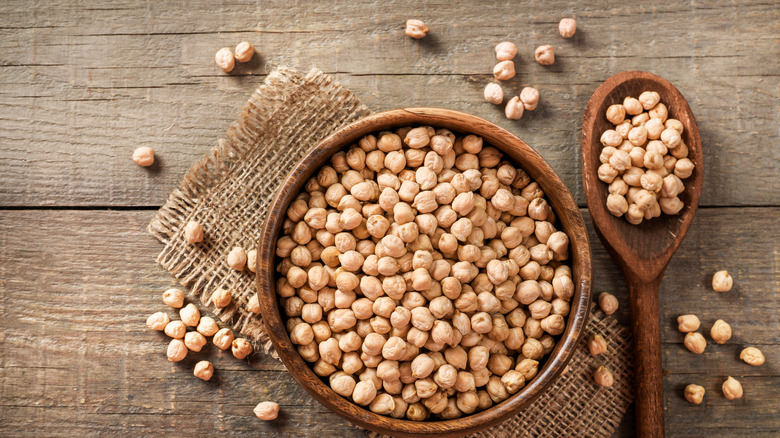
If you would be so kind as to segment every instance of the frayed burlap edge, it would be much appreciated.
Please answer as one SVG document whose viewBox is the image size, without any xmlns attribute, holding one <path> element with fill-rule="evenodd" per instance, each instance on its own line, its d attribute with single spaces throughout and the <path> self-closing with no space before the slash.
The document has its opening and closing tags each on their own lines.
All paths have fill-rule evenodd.
<svg viewBox="0 0 780 438">
<path fill-rule="evenodd" d="M 481 432 L 469 435 L 470 438 L 539 437 L 564 438 L 575 437 L 610 437 L 616 429 L 633 399 L 631 342 L 629 332 L 614 319 L 600 311 L 593 311 L 591 315 L 585 334 L 575 350 L 566 370 L 544 394 L 518 415 L 498 425 Z M 595 357 L 590 355 L 587 346 L 587 338 L 596 334 L 603 336 L 608 342 L 608 352 Z M 607 388 L 597 385 L 592 378 L 593 373 L 601 364 L 613 372 L 614 386 Z M 380 434 L 368 432 L 369 438 L 386 438 Z"/>
<path fill-rule="evenodd" d="M 177 189 L 172 194 L 148 226 L 148 231 L 165 245 L 156 260 L 222 321 L 263 348 L 267 354 L 272 348 L 259 316 L 246 310 L 246 303 L 255 293 L 254 274 L 248 270 L 237 272 L 227 267 L 226 258 L 232 247 L 240 246 L 248 251 L 255 248 L 267 211 L 280 184 L 294 165 L 312 146 L 341 127 L 371 113 L 369 109 L 331 77 L 314 68 L 306 76 L 290 68 L 279 68 L 271 73 L 250 98 L 240 116 L 209 154 L 192 166 Z M 205 229 L 205 241 L 191 246 L 184 239 L 182 227 L 190 220 L 199 222 Z M 229 307 L 216 309 L 210 299 L 213 292 L 220 287 L 232 291 L 233 301 Z"/>
</svg>

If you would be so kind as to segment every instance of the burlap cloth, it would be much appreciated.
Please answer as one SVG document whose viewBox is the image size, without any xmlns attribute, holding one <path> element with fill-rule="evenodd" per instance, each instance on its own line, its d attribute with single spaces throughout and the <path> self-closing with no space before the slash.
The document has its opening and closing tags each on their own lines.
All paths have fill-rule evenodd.
<svg viewBox="0 0 780 438">
<path fill-rule="evenodd" d="M 148 230 L 165 245 L 157 261 L 184 285 L 216 316 L 269 353 L 275 355 L 259 316 L 247 310 L 247 302 L 255 293 L 254 274 L 247 270 L 240 273 L 229 268 L 224 260 L 233 247 L 255 248 L 266 212 L 279 185 L 292 167 L 308 149 L 339 128 L 369 114 L 370 110 L 353 95 L 330 77 L 315 69 L 304 75 L 292 69 L 280 68 L 270 74 L 248 101 L 239 119 L 206 157 L 194 164 L 149 225 Z M 609 352 L 596 358 L 591 357 L 584 342 L 580 343 L 565 374 L 541 397 L 519 415 L 476 436 L 485 437 L 524 436 L 534 437 L 609 436 L 615 430 L 632 399 L 630 343 L 627 331 L 612 318 L 598 311 L 592 313 L 587 332 L 600 334 L 608 340 Z M 200 245 L 188 245 L 183 237 L 182 226 L 191 220 L 202 223 L 206 237 Z M 613 371 L 616 383 L 610 388 L 601 388 L 592 381 L 592 371 L 602 363 Z M 233 291 L 233 303 L 225 309 L 215 309 L 209 297 L 219 286 Z"/>
</svg>

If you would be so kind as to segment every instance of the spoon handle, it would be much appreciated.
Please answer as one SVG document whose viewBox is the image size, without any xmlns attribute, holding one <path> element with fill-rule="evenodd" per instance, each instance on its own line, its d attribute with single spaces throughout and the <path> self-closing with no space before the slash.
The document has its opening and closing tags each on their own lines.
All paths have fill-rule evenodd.
<svg viewBox="0 0 780 438">
<path fill-rule="evenodd" d="M 665 432 L 664 423 L 662 360 L 660 340 L 659 303 L 659 289 L 662 275 L 651 282 L 645 282 L 632 275 L 627 275 L 631 302 L 636 394 L 635 403 L 636 408 L 637 436 L 642 438 L 663 437 Z"/>
</svg>

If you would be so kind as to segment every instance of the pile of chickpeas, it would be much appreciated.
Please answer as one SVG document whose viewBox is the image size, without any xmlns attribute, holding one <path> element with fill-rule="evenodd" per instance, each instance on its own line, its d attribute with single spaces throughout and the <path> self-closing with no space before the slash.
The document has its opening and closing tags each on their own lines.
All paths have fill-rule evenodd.
<svg viewBox="0 0 780 438">
<path fill-rule="evenodd" d="M 684 206 L 678 196 L 685 190 L 683 181 L 693 174 L 694 164 L 688 157 L 688 148 L 682 139 L 683 125 L 679 120 L 668 117 L 668 109 L 656 91 L 644 91 L 638 98 L 626 97 L 622 104 L 611 105 L 606 112 L 606 117 L 615 127 L 604 132 L 600 138 L 603 148 L 600 157 L 601 164 L 598 170 L 598 178 L 609 185 L 609 194 L 606 201 L 606 206 L 610 213 L 617 217 L 624 216 L 629 223 L 637 225 L 643 221 L 658 217 L 663 213 L 669 215 L 677 215 Z"/>
<path fill-rule="evenodd" d="M 287 318 L 286 327 L 299 353 L 335 392 L 379 414 L 419 421 L 430 418 L 452 419 L 486 409 L 518 391 L 537 374 L 539 364 L 553 349 L 565 327 L 575 289 L 568 261 L 569 236 L 556 228 L 556 218 L 539 185 L 498 151 L 475 135 L 457 136 L 448 130 L 419 125 L 366 136 L 346 150 L 338 152 L 308 182 L 289 207 L 276 248 L 280 277 L 275 287 Z"/>
</svg>

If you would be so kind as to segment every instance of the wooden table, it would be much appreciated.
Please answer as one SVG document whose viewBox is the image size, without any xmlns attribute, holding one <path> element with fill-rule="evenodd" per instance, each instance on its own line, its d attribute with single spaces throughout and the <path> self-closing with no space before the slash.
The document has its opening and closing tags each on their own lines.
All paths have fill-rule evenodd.
<svg viewBox="0 0 780 438">
<path fill-rule="evenodd" d="M 585 103 L 600 81 L 624 69 L 650 70 L 672 81 L 688 99 L 699 122 L 706 160 L 704 192 L 696 220 L 666 274 L 661 297 L 666 426 L 669 436 L 768 436 L 780 433 L 780 130 L 780 8 L 775 1 L 639 2 L 569 4 L 560 0 L 522 4 L 515 2 L 379 2 L 357 6 L 355 2 L 202 0 L 181 2 L 9 0 L 0 5 L 0 307 L 0 434 L 18 436 L 108 434 L 362 436 L 361 432 L 324 409 L 297 385 L 280 363 L 260 353 L 243 362 L 213 350 L 208 353 L 218 370 L 212 382 L 200 382 L 190 374 L 195 358 L 176 365 L 166 361 L 164 335 L 146 330 L 145 316 L 162 308 L 160 293 L 175 282 L 154 260 L 161 247 L 144 228 L 191 164 L 214 146 L 252 91 L 275 65 L 290 65 L 306 71 L 313 65 L 333 75 L 375 111 L 423 104 L 465 111 L 500 123 L 534 146 L 557 170 L 581 206 L 585 206 L 579 167 L 580 124 Z M 528 84 L 541 90 L 540 107 L 515 123 L 481 97 L 494 63 L 493 46 L 504 39 L 516 42 L 520 50 L 517 77 L 504 85 L 512 95 Z M 706 333 L 718 317 L 731 323 L 735 336 L 725 345 L 710 345 L 702 356 L 685 351 L 674 320 L 684 311 L 700 315 Z M 627 294 L 623 280 L 593 234 L 595 291 L 612 291 L 622 302 L 617 316 L 627 324 Z M 246 40 L 254 43 L 260 55 L 227 76 L 212 61 L 217 49 Z M 264 398 L 281 402 L 281 420 L 266 425 L 251 415 L 253 405 Z M 406 18 L 423 18 L 432 30 L 426 40 L 414 41 L 402 35 Z M 138 168 L 129 157 L 142 144 L 156 149 L 159 166 L 151 170 Z M 712 273 L 727 268 L 736 278 L 734 291 L 719 295 L 709 285 Z M 727 375 L 738 377 L 746 390 L 742 400 L 726 401 L 718 388 Z M 745 345 L 758 345 L 768 357 L 766 365 L 751 368 L 737 359 Z M 556 47 L 556 64 L 544 68 L 533 61 L 533 48 L 548 43 Z M 690 381 L 707 387 L 704 404 L 688 405 L 681 393 Z M 557 21 L 566 15 L 578 18 L 578 33 L 569 41 L 557 35 Z M 633 414 L 627 414 L 618 434 L 632 435 Z"/>
</svg>

